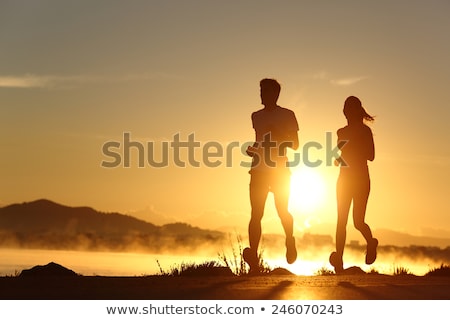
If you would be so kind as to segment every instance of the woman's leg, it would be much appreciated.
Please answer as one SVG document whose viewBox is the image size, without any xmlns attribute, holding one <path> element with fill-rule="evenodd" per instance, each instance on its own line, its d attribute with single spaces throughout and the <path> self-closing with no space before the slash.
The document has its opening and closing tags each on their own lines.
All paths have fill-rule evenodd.
<svg viewBox="0 0 450 320">
<path fill-rule="evenodd" d="M 336 236 L 336 251 L 339 257 L 342 258 L 344 250 L 346 239 L 346 229 L 348 218 L 349 211 L 352 199 L 351 187 L 351 183 L 342 177 L 339 177 L 337 184 L 337 211 L 338 215 L 337 219 Z"/>
<path fill-rule="evenodd" d="M 346 238 L 346 228 L 348 217 L 348 215 L 352 199 L 351 186 L 351 181 L 340 176 L 338 179 L 336 192 L 337 198 L 337 211 L 338 215 L 337 219 L 336 236 L 336 251 L 330 255 L 330 263 L 334 266 L 336 274 L 343 271 L 343 255 L 345 246 Z"/>
<path fill-rule="evenodd" d="M 367 243 L 366 260 L 366 264 L 372 264 L 376 259 L 377 253 L 376 251 L 378 243 L 377 239 L 373 238 L 372 232 L 369 226 L 365 221 L 365 219 L 367 204 L 370 191 L 370 180 L 367 176 L 367 178 L 361 179 L 359 188 L 357 190 L 359 191 L 354 195 L 353 210 L 353 216 L 354 224 L 355 228 L 361 232 Z"/>
<path fill-rule="evenodd" d="M 354 189 L 356 189 L 353 201 L 353 219 L 354 225 L 357 230 L 361 232 L 367 243 L 369 243 L 372 239 L 372 233 L 370 228 L 365 221 L 366 209 L 369 195 L 370 191 L 370 181 L 368 178 L 363 180 L 358 183 L 359 187 Z"/>
</svg>

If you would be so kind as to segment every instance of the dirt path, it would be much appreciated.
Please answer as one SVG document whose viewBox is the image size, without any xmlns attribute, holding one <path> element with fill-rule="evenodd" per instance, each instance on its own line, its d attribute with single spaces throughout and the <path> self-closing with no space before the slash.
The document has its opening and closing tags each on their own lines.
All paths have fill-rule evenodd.
<svg viewBox="0 0 450 320">
<path fill-rule="evenodd" d="M 394 276 L 367 274 L 368 275 L 324 276 L 299 276 L 293 275 L 277 276 L 273 275 L 252 277 L 245 276 L 197 277 L 176 277 L 160 276 L 138 277 L 92 277 L 88 276 L 66 277 L 37 277 L 33 278 L 7 277 L 0 278 L 0 299 L 26 299 L 39 300 L 43 299 L 96 300 L 133 300 L 137 299 L 158 300 L 267 300 L 337 300 L 376 299 L 389 300 L 393 299 L 402 300 L 410 299 L 423 300 L 434 299 L 432 300 L 450 299 L 450 277 L 419 277 L 410 275 Z"/>
</svg>

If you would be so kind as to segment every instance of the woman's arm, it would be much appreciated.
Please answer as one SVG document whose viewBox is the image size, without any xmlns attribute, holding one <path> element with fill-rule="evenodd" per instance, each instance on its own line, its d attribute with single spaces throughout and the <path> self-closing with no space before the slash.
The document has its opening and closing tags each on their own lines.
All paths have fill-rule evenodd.
<svg viewBox="0 0 450 320">
<path fill-rule="evenodd" d="M 375 152 L 374 141 L 372 132 L 369 127 L 368 129 L 367 148 L 367 160 L 372 161 L 374 160 L 375 156 Z"/>
</svg>

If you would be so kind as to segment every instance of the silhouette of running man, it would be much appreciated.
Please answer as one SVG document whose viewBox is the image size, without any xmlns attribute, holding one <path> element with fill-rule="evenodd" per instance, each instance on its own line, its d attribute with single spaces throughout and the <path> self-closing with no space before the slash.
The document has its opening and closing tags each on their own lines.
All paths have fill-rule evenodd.
<svg viewBox="0 0 450 320">
<path fill-rule="evenodd" d="M 373 161 L 375 156 L 375 151 L 372 130 L 363 122 L 375 119 L 365 111 L 360 100 L 354 96 L 350 96 L 345 100 L 343 112 L 347 120 L 348 125 L 342 128 L 337 131 L 337 145 L 341 152 L 340 158 L 336 159 L 335 164 L 340 166 L 340 171 L 337 183 L 337 211 L 338 215 L 336 233 L 336 251 L 331 254 L 329 259 L 331 264 L 335 269 L 336 274 L 343 272 L 343 255 L 346 239 L 346 227 L 351 204 L 353 204 L 353 220 L 355 228 L 360 231 L 367 243 L 366 259 L 365 260 L 366 264 L 370 265 L 376 260 L 378 240 L 373 237 L 371 230 L 365 220 L 366 208 L 370 190 L 370 179 L 367 161 Z"/>
<path fill-rule="evenodd" d="M 293 111 L 276 105 L 281 89 L 280 84 L 274 79 L 262 79 L 260 83 L 261 104 L 265 106 L 252 114 L 251 118 L 256 137 L 253 145 L 247 149 L 247 154 L 253 157 L 252 162 L 250 185 L 251 218 L 248 226 L 249 242 L 250 247 L 244 249 L 243 256 L 250 268 L 250 274 L 259 272 L 258 248 L 262 232 L 261 224 L 268 192 L 272 192 L 274 196 L 274 202 L 286 236 L 286 261 L 291 264 L 296 261 L 297 255 L 293 233 L 293 218 L 288 209 L 288 205 L 290 189 L 290 172 L 287 162 L 286 150 L 288 147 L 296 150 L 299 144 L 298 137 L 298 123 Z"/>
</svg>

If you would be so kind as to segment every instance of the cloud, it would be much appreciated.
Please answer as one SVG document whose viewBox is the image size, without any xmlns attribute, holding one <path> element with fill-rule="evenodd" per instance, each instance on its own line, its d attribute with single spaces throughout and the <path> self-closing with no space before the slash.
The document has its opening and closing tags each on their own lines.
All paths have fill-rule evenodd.
<svg viewBox="0 0 450 320">
<path fill-rule="evenodd" d="M 313 80 L 314 79 L 323 80 L 328 80 L 330 76 L 326 71 L 321 71 L 319 72 L 318 72 L 312 75 Z"/>
<path fill-rule="evenodd" d="M 138 81 L 144 81 L 158 79 L 178 80 L 182 78 L 180 76 L 161 72 L 156 72 L 154 73 L 133 74 L 108 76 L 96 75 L 69 75 L 65 76 L 57 75 L 42 75 L 28 74 L 21 76 L 9 76 L 11 75 L 4 76 L 0 75 L 0 88 L 64 88 L 90 84 L 115 83 Z"/>
<path fill-rule="evenodd" d="M 368 76 L 359 76 L 336 78 L 328 72 L 326 71 L 320 71 L 311 75 L 312 79 L 317 80 L 326 81 L 332 84 L 332 85 L 341 86 L 349 86 L 355 84 L 368 78 Z"/>
<path fill-rule="evenodd" d="M 347 86 L 352 85 L 356 83 L 366 79 L 368 77 L 364 76 L 359 76 L 361 77 L 352 77 L 330 80 L 331 83 L 338 86 Z"/>
<path fill-rule="evenodd" d="M 41 88 L 49 86 L 51 82 L 51 77 L 47 77 L 31 75 L 27 75 L 23 76 L 0 76 L 0 87 L 7 88 Z"/>
<path fill-rule="evenodd" d="M 153 205 L 149 206 L 144 207 L 146 208 L 135 210 L 130 210 L 125 213 L 136 218 L 159 226 L 171 223 L 173 223 L 177 222 L 174 218 L 170 217 L 169 218 L 166 214 L 162 213 L 156 211 Z"/>
</svg>

